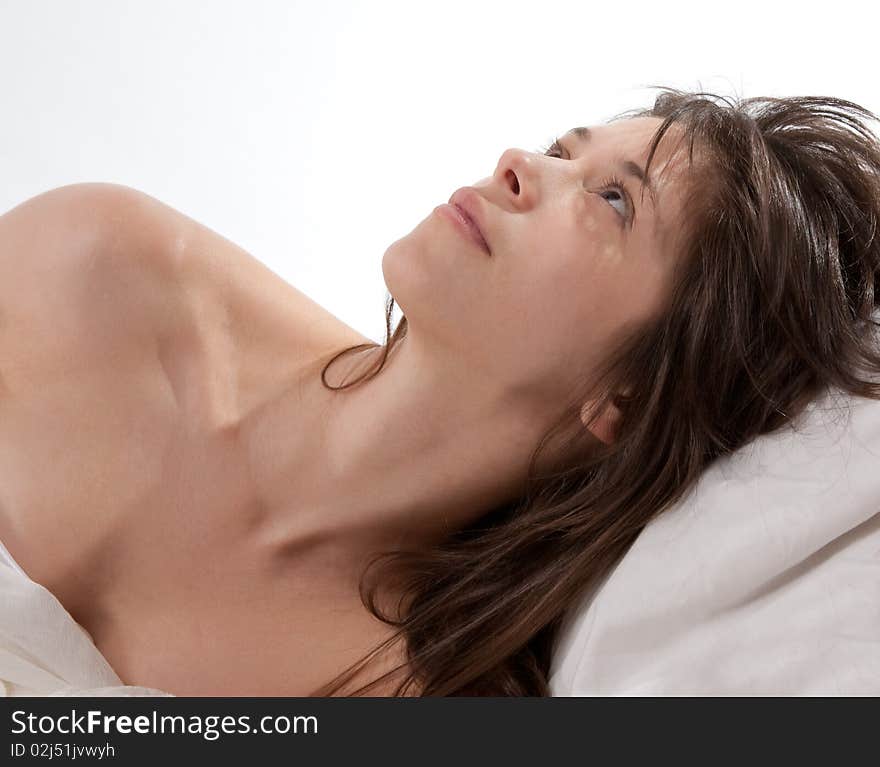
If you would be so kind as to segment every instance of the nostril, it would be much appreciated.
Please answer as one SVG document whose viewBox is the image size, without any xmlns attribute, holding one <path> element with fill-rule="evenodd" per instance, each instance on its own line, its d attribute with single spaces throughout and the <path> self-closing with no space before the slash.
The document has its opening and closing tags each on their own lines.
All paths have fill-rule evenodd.
<svg viewBox="0 0 880 767">
<path fill-rule="evenodd" d="M 518 180 L 515 174 L 511 169 L 506 172 L 507 177 L 512 180 L 513 189 L 516 194 L 519 194 L 519 187 Z"/>
</svg>

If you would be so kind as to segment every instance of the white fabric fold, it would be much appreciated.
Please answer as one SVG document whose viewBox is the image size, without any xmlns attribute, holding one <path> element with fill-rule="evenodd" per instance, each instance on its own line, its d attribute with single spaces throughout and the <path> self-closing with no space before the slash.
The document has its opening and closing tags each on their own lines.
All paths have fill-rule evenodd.
<svg viewBox="0 0 880 767">
<path fill-rule="evenodd" d="M 30 579 L 4 546 L 0 541 L 0 696 L 120 696 L 173 697 L 169 692 L 124 684 L 97 648 L 87 631 L 76 622 L 54 595 L 43 586 Z"/>
</svg>

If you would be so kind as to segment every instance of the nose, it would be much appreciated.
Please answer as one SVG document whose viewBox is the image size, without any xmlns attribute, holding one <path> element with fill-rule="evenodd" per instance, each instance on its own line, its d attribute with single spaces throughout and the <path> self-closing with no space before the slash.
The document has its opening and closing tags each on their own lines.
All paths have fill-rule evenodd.
<svg viewBox="0 0 880 767">
<path fill-rule="evenodd" d="M 535 204 L 538 188 L 537 180 L 539 173 L 539 166 L 542 158 L 534 153 L 517 148 L 509 148 L 502 153 L 493 176 L 494 181 L 517 207 L 529 207 Z"/>
</svg>

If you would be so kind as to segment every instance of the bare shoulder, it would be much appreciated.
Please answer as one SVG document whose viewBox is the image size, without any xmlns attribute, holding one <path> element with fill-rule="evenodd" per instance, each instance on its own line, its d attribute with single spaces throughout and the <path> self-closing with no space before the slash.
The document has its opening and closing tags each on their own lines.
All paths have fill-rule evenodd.
<svg viewBox="0 0 880 767">
<path fill-rule="evenodd" d="M 215 231 L 148 194 L 124 185 L 95 182 L 59 187 L 29 199 L 0 216 L 0 395 L 22 395 L 53 381 L 117 371 L 127 361 L 139 364 L 158 359 L 166 373 L 190 382 L 195 376 L 230 380 L 241 371 L 255 379 L 285 378 L 289 370 L 305 366 L 334 349 L 369 341 L 244 250 Z M 237 394 L 217 391 L 218 401 L 233 402 Z"/>
<path fill-rule="evenodd" d="M 122 313 L 126 329 L 140 328 L 141 334 L 182 332 L 194 315 L 239 329 L 251 336 L 261 321 L 272 324 L 304 351 L 370 341 L 281 277 L 241 247 L 200 222 L 145 192 L 118 183 L 88 182 L 59 187 L 33 197 L 0 216 L 0 313 L 37 318 L 35 301 L 39 300 L 44 308 L 43 317 L 58 321 L 57 310 L 63 313 L 98 306 L 106 313 Z"/>
<path fill-rule="evenodd" d="M 0 266 L 6 274 L 17 268 L 22 272 L 29 268 L 42 268 L 44 277 L 51 270 L 67 270 L 81 267 L 83 259 L 93 265 L 106 256 L 128 254 L 152 267 L 173 264 L 173 245 L 179 242 L 185 228 L 185 218 L 169 206 L 145 193 L 124 185 L 98 182 L 72 184 L 49 190 L 28 199 L 0 215 Z"/>
<path fill-rule="evenodd" d="M 71 255 L 91 251 L 95 245 L 103 240 L 109 229 L 120 231 L 129 230 L 132 224 L 143 224 L 149 219 L 155 224 L 173 210 L 145 193 L 121 184 L 98 182 L 73 183 L 48 190 L 27 199 L 0 215 L 0 228 L 6 245 L 12 243 L 32 248 Z"/>
<path fill-rule="evenodd" d="M 65 606 L 74 604 L 74 593 L 87 593 L 92 584 L 83 582 L 83 551 L 95 558 L 112 520 L 154 485 L 161 474 L 160 455 L 152 446 L 165 444 L 177 413 L 163 380 L 156 352 L 157 317 L 168 322 L 181 315 L 180 300 L 167 281 L 168 243 L 175 230 L 165 213 L 140 192 L 116 185 L 80 184 L 54 189 L 23 202 L 0 216 L 0 537 L 29 574 L 44 585 L 50 584 Z"/>
<path fill-rule="evenodd" d="M 86 322 L 99 333 L 82 335 L 82 342 L 105 342 L 107 333 L 131 331 L 144 336 L 157 312 L 173 299 L 175 249 L 181 247 L 183 227 L 171 208 L 143 193 L 120 184 L 84 183 L 55 188 L 27 200 L 0 216 L 0 344 L 12 343 L 11 336 L 35 340 L 68 327 L 76 331 L 78 321 Z M 115 321 L 102 331 L 90 322 L 115 316 Z"/>
<path fill-rule="evenodd" d="M 46 584 L 70 583 L 71 593 L 88 593 L 89 584 L 77 584 L 70 574 L 80 571 L 83 552 L 108 551 L 104 541 L 109 526 L 162 490 L 164 452 L 175 446 L 181 422 L 222 423 L 240 410 L 239 394 L 232 385 L 239 380 L 259 397 L 292 369 L 337 345 L 359 342 L 360 336 L 238 246 L 184 214 L 141 191 L 117 184 L 89 183 L 60 187 L 28 199 L 0 216 L 0 537 L 27 571 Z"/>
<path fill-rule="evenodd" d="M 196 402 L 194 417 L 221 424 L 246 408 L 245 398 L 256 400 L 275 385 L 343 347 L 371 342 L 234 243 L 215 231 L 148 194 L 124 185 L 94 182 L 60 187 L 29 199 L 0 216 L 0 393 L 22 395 L 50 381 L 97 375 L 99 369 L 115 376 L 126 361 L 139 365 L 158 362 L 170 382 L 181 407 Z M 226 383 L 240 378 L 249 392 L 234 391 Z M 210 392 L 200 391 L 196 381 L 215 381 Z"/>
</svg>

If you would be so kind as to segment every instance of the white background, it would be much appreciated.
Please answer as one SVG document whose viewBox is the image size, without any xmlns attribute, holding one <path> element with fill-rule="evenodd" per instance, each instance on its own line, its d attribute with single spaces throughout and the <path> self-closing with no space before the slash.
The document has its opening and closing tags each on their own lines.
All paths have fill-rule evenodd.
<svg viewBox="0 0 880 767">
<path fill-rule="evenodd" d="M 491 175 L 505 147 L 537 149 L 575 125 L 599 124 L 617 112 L 653 103 L 652 84 L 708 91 L 730 96 L 834 95 L 880 111 L 875 26 L 863 17 L 860 4 L 642 2 L 327 2 L 148 0 L 0 0 L 0 213 L 52 187 L 83 181 L 115 182 L 141 189 L 234 241 L 352 327 L 376 341 L 384 340 L 384 283 L 380 265 L 386 248 L 413 228 L 456 189 Z"/>
</svg>

